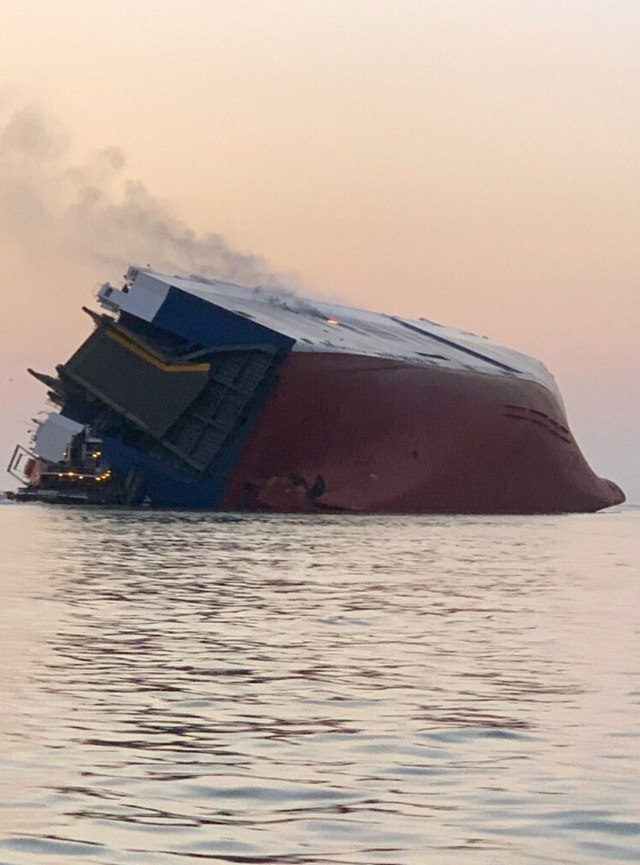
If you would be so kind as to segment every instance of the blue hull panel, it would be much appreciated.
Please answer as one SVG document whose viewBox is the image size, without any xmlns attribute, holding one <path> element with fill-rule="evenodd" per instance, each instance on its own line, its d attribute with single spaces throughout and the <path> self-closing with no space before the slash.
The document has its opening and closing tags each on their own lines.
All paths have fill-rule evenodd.
<svg viewBox="0 0 640 865">
<path fill-rule="evenodd" d="M 221 504 L 226 486 L 226 480 L 217 478 L 201 481 L 190 478 L 161 462 L 132 448 L 113 438 L 102 437 L 103 460 L 118 477 L 125 478 L 133 471 L 140 475 L 141 480 L 135 496 L 134 503 L 148 502 L 155 507 L 200 508 L 218 508 Z"/>
</svg>

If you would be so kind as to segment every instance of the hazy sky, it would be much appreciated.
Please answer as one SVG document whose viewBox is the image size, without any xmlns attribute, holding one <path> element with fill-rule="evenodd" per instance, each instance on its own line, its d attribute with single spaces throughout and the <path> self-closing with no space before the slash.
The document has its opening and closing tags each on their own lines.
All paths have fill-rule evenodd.
<svg viewBox="0 0 640 865">
<path fill-rule="evenodd" d="M 0 457 L 26 438 L 27 420 L 45 407 L 44 389 L 23 373 L 28 365 L 47 372 L 67 358 L 91 327 L 81 310 L 102 280 L 117 280 L 128 262 L 186 271 L 204 268 L 251 283 L 275 272 L 313 294 L 468 328 L 541 358 L 558 378 L 575 434 L 594 469 L 617 480 L 636 502 L 640 500 L 640 7 L 637 0 L 248 0 L 115 0 L 96 5 L 80 0 L 17 0 L 3 9 L 0 45 L 0 287 L 4 311 L 0 327 L 1 386 Z"/>
</svg>

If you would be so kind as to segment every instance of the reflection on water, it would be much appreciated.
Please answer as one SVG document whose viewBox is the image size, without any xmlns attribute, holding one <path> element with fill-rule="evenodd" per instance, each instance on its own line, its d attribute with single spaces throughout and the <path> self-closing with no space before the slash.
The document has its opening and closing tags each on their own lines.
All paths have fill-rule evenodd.
<svg viewBox="0 0 640 865">
<path fill-rule="evenodd" d="M 0 570 L 5 603 L 0 614 L 0 648 L 4 673 L 0 687 L 0 864 L 117 863 L 358 863 L 577 863 L 640 860 L 640 540 L 640 511 L 629 508 L 590 517 L 480 518 L 254 517 L 6 506 L 0 510 L 4 557 Z"/>
</svg>

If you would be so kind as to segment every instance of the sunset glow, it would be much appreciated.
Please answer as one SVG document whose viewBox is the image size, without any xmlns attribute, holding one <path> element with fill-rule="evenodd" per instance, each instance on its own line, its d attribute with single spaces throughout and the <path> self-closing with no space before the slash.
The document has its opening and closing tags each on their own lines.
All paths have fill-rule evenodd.
<svg viewBox="0 0 640 865">
<path fill-rule="evenodd" d="M 116 282 L 129 264 L 149 265 L 162 272 L 201 273 L 247 284 L 277 283 L 303 293 L 466 328 L 541 359 L 554 373 L 565 398 L 571 427 L 593 469 L 622 485 L 631 501 L 640 502 L 638 443 L 640 436 L 639 363 L 640 109 L 636 90 L 640 71 L 640 7 L 629 0 L 520 0 L 328 0 L 320 5 L 292 0 L 117 0 L 101 5 L 24 0 L 3 10 L 0 50 L 0 230 L 2 402 L 0 452 L 7 463 L 15 442 L 26 443 L 29 420 L 47 406 L 44 389 L 26 374 L 26 366 L 51 374 L 92 328 L 81 308 L 106 279 Z"/>
</svg>

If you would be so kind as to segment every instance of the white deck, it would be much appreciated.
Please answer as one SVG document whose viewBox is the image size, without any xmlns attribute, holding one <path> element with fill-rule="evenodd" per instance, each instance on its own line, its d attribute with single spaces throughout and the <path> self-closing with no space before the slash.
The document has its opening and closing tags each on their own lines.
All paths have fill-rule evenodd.
<svg viewBox="0 0 640 865">
<path fill-rule="evenodd" d="M 553 377 L 541 362 L 511 349 L 494 344 L 485 337 L 439 325 L 426 319 L 408 319 L 353 308 L 338 304 L 309 300 L 292 293 L 239 286 L 228 282 L 162 275 L 147 269 L 129 268 L 127 290 L 119 290 L 106 283 L 97 296 L 103 306 L 113 311 L 123 310 L 151 322 L 172 287 L 203 299 L 225 309 L 239 314 L 296 340 L 293 351 L 334 352 L 407 360 L 412 362 L 503 375 L 511 375 L 539 382 L 561 399 Z"/>
</svg>

